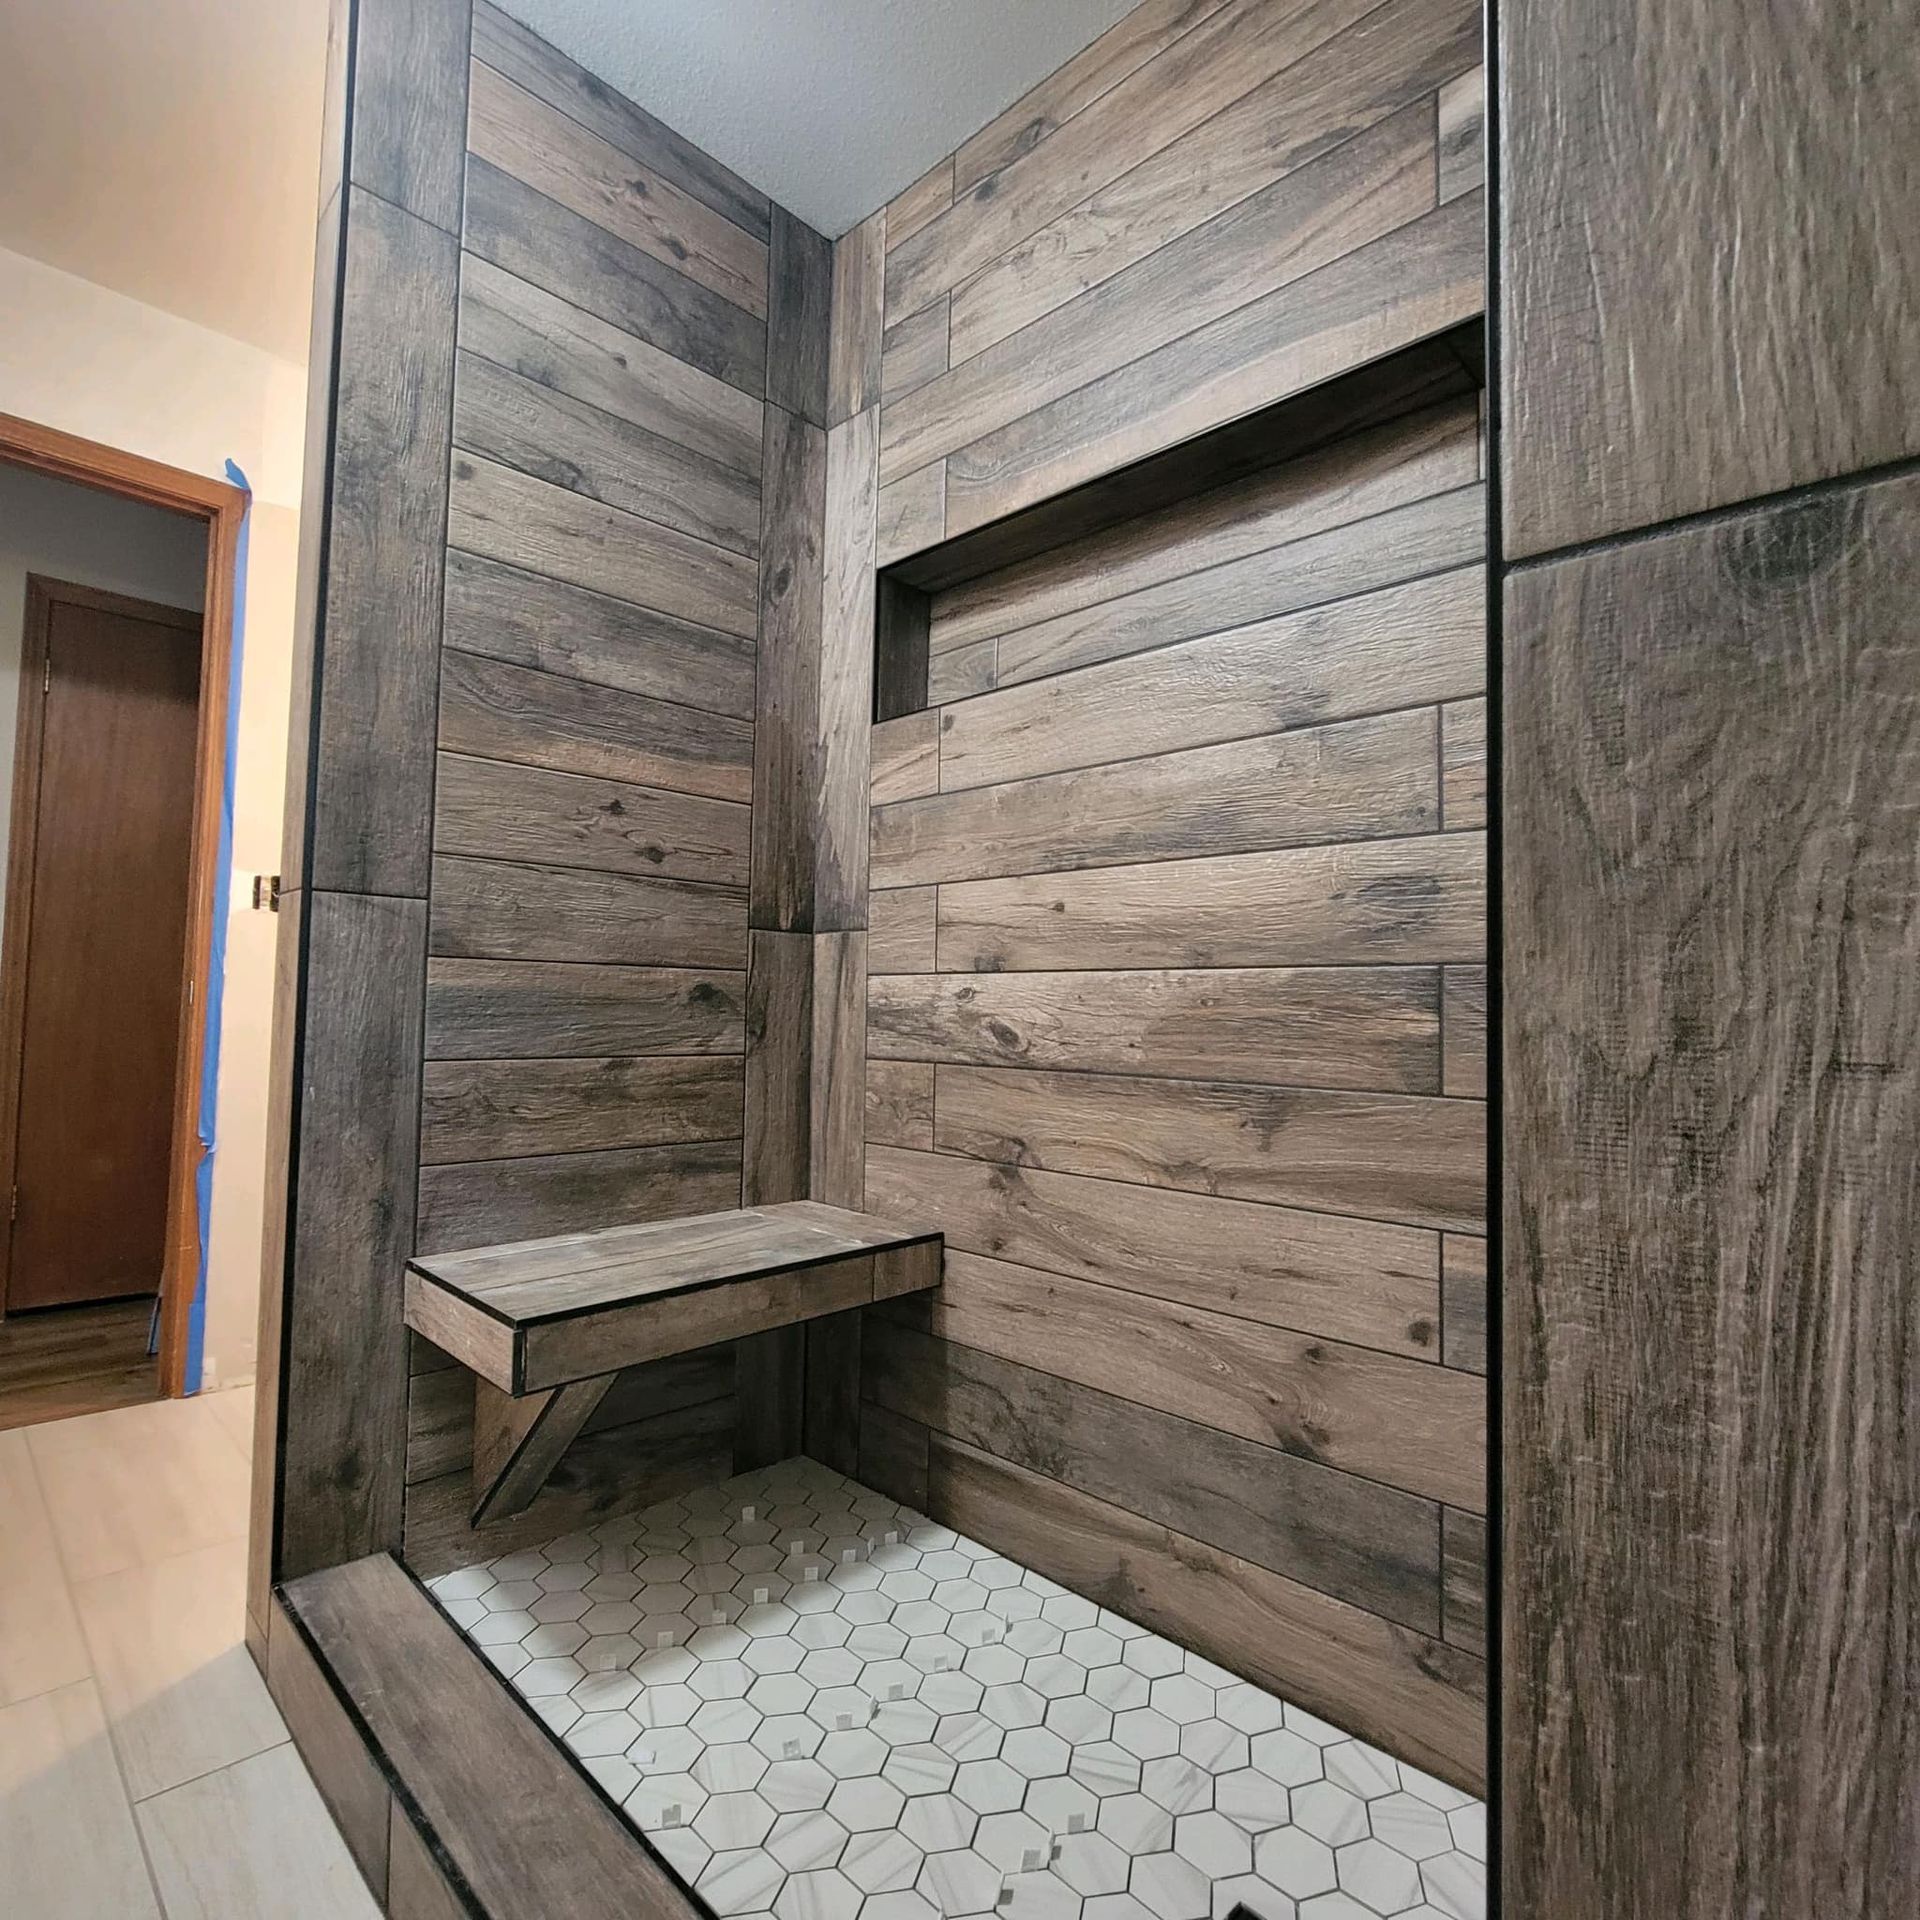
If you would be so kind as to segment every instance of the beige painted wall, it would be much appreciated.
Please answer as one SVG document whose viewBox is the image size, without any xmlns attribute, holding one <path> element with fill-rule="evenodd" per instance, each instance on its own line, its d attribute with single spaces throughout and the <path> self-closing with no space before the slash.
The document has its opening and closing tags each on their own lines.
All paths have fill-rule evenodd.
<svg viewBox="0 0 1920 1920">
<path fill-rule="evenodd" d="M 253 486 L 235 789 L 232 908 L 229 920 L 205 1344 L 208 1383 L 229 1384 L 253 1377 L 266 1142 L 266 1093 L 273 971 L 274 917 L 251 909 L 251 874 L 279 870 L 304 409 L 305 368 L 11 252 L 0 251 L 0 410 L 216 478 L 231 457 Z"/>
</svg>

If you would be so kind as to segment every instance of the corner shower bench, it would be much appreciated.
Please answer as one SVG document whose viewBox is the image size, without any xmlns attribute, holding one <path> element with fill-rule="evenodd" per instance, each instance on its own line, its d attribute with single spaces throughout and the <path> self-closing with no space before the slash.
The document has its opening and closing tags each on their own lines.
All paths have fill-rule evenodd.
<svg viewBox="0 0 1920 1920">
<path fill-rule="evenodd" d="M 406 1319 L 411 1328 L 475 1374 L 474 1524 L 525 1509 L 624 1367 L 835 1314 L 939 1285 L 943 1236 L 862 1213 L 804 1200 L 416 1258 L 406 1274 Z"/>
</svg>

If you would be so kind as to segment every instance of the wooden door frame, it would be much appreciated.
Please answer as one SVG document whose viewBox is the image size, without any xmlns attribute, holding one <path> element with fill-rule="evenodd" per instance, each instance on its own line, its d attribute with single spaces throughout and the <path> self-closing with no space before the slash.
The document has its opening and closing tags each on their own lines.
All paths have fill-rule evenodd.
<svg viewBox="0 0 1920 1920">
<path fill-rule="evenodd" d="M 159 1358 L 161 1393 L 170 1398 L 184 1393 L 189 1324 L 199 1265 L 197 1180 L 201 1159 L 197 1130 L 199 1090 L 207 1039 L 206 1023 L 225 770 L 232 638 L 239 543 L 250 496 L 234 485 L 0 413 L 0 461 L 185 515 L 207 525 L 207 551 L 188 887 L 187 936 L 179 998 L 177 1063 L 173 1099 Z M 19 1073 L 19 1015 L 24 1013 L 25 944 L 11 938 L 14 875 L 10 870 L 8 936 L 0 966 L 0 1131 L 0 1193 L 13 1185 Z M 10 1239 L 0 1237 L 0 1304 L 4 1303 Z M 22 756 L 16 762 L 16 797 L 21 776 Z"/>
</svg>

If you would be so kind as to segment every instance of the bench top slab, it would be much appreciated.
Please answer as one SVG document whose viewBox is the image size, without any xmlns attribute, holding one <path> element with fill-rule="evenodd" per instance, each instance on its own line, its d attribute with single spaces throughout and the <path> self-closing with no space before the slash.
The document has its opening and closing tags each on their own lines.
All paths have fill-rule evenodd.
<svg viewBox="0 0 1920 1920">
<path fill-rule="evenodd" d="M 633 1351 L 680 1351 L 938 1283 L 941 1235 L 933 1230 L 803 1200 L 414 1258 L 408 1274 L 408 1323 L 510 1394 L 591 1374 L 597 1327 L 564 1328 L 563 1322 L 604 1321 L 608 1367 L 630 1364 Z M 895 1278 L 876 1283 L 873 1259 L 917 1248 L 927 1257 L 892 1267 Z M 726 1297 L 694 1302 L 689 1296 L 721 1291 Z M 830 1269 L 809 1285 L 810 1269 Z M 528 1352 L 541 1356 L 530 1374 Z"/>
</svg>

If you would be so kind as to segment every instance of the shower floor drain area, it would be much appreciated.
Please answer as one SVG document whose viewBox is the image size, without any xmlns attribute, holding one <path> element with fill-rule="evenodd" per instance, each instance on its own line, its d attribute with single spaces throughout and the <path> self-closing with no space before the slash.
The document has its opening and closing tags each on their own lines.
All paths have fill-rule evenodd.
<svg viewBox="0 0 1920 1920">
<path fill-rule="evenodd" d="M 714 1914 L 794 1920 L 1215 1920 L 1242 1903 L 1262 1920 L 1367 1920 L 1368 1915 L 1483 1920 L 1485 1806 L 1021 1565 L 809 1460 L 796 1459 L 427 1583 L 442 1605 Z"/>
</svg>

